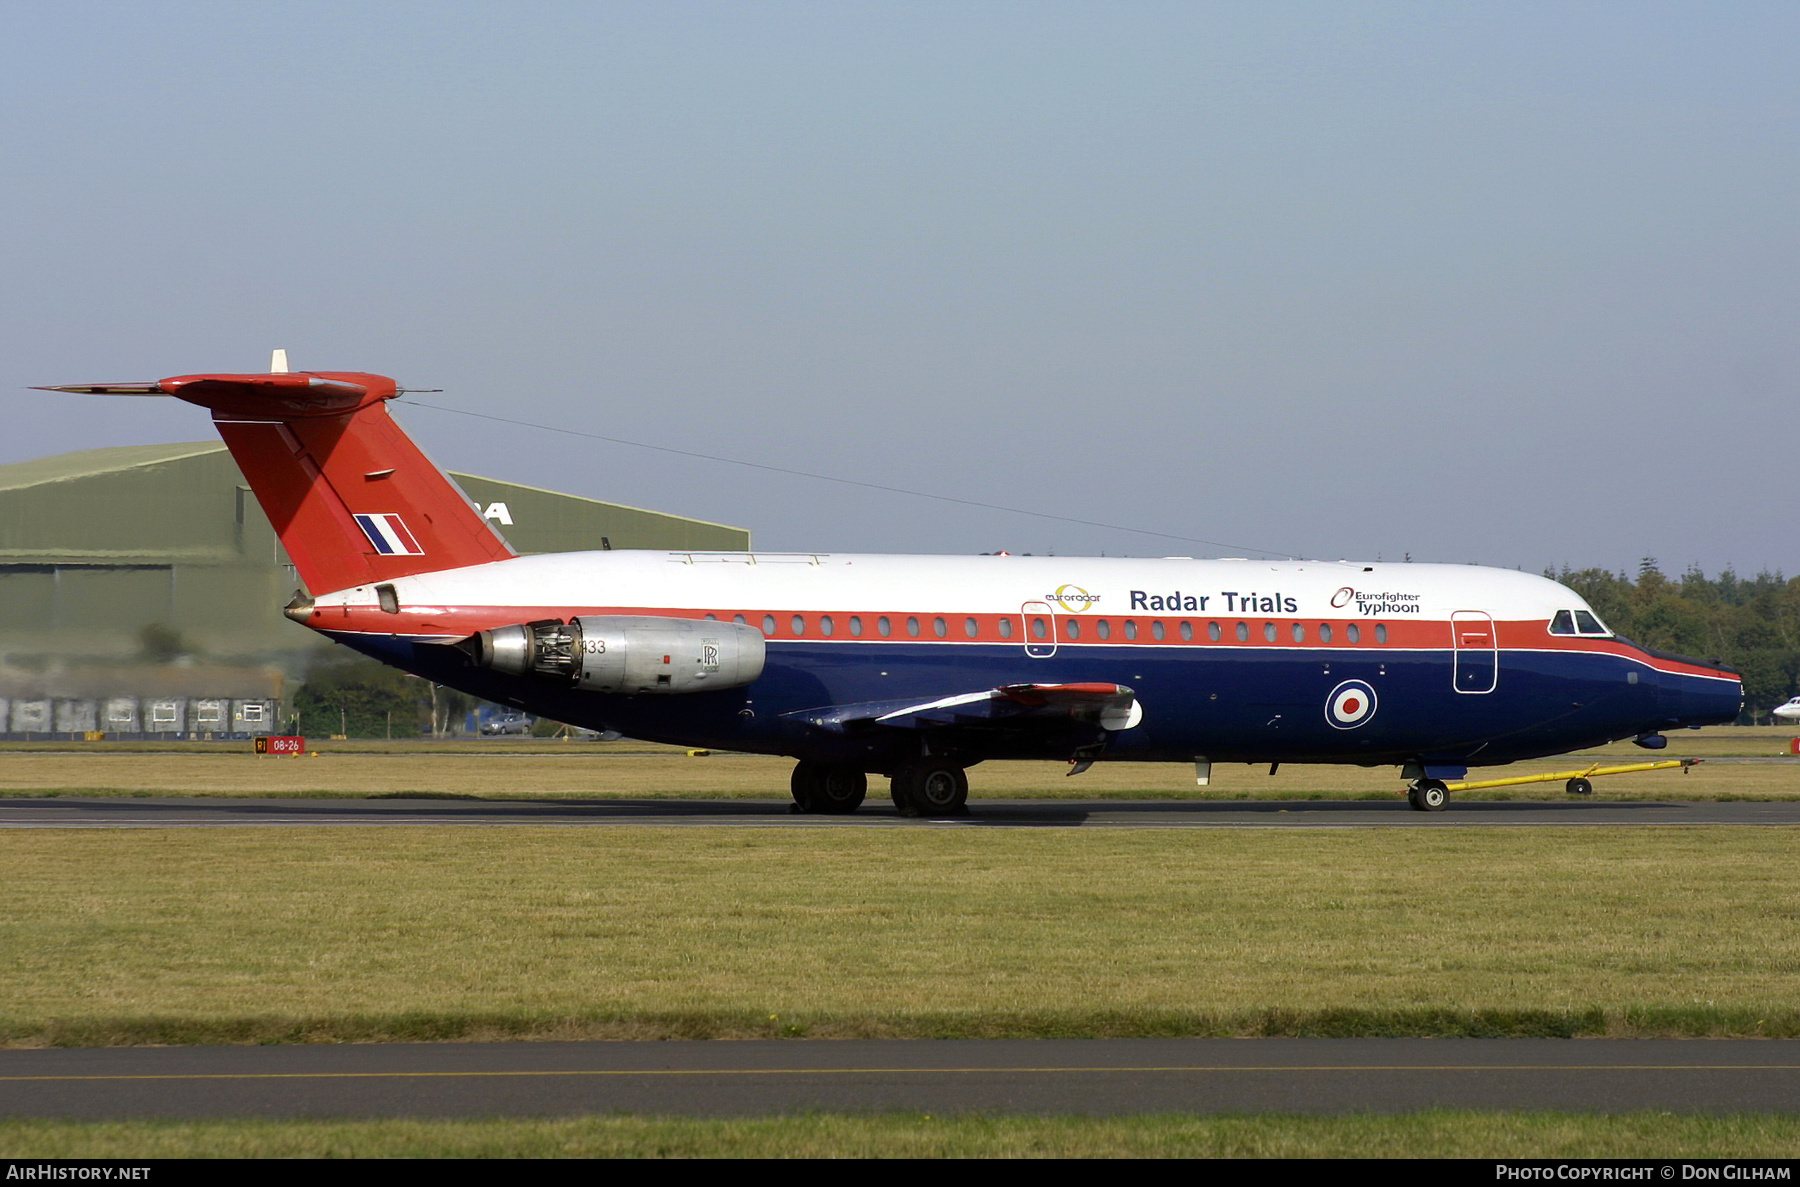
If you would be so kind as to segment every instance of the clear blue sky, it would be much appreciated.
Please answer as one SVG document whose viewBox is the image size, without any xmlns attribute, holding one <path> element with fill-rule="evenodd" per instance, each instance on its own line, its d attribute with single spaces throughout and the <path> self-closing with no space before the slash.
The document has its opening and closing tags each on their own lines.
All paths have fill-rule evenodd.
<svg viewBox="0 0 1800 1187">
<path fill-rule="evenodd" d="M 101 445 L 207 437 L 204 414 L 169 401 L 50 397 L 25 384 L 149 378 L 204 369 L 262 369 L 278 345 L 302 368 L 378 370 L 466 409 L 1298 555 L 1622 566 L 1653 553 L 1666 567 L 1800 568 L 1800 76 L 1800 4 L 1494 4 L 85 4 L 0 6 L 0 462 Z M 405 408 L 401 418 L 446 466 L 749 526 L 761 547 L 882 551 L 1233 552 L 788 478 Z"/>
</svg>

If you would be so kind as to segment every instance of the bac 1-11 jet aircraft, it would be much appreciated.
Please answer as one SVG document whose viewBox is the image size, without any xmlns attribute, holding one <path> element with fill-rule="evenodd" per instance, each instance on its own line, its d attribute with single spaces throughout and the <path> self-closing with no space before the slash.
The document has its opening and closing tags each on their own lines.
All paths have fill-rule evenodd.
<svg viewBox="0 0 1800 1187">
<path fill-rule="evenodd" d="M 306 586 L 285 609 L 290 618 L 370 656 L 427 679 L 558 721 L 669 743 L 792 756 L 797 809 L 842 814 L 862 804 L 870 772 L 886 776 L 902 812 L 935 815 L 964 811 L 968 768 L 988 759 L 1066 759 L 1077 773 L 1096 760 L 1196 762 L 1202 782 L 1211 762 L 1400 765 L 1414 808 L 1439 811 L 1468 766 L 1497 765 L 1627 738 L 1660 749 L 1663 730 L 1735 720 L 1742 700 L 1738 675 L 1719 664 L 1649 650 L 1614 635 L 1570 589 L 1534 575 L 1472 566 L 1225 560 L 602 551 L 519 556 L 388 415 L 395 381 L 366 373 L 288 373 L 281 355 L 271 374 L 188 374 L 151 383 L 74 385 L 47 390 L 104 394 L 167 394 L 207 408 Z"/>
</svg>

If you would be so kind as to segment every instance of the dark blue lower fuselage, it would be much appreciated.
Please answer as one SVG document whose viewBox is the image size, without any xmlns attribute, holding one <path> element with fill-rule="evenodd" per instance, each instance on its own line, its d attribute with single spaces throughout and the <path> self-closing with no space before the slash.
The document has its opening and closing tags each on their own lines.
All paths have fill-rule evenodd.
<svg viewBox="0 0 1800 1187">
<path fill-rule="evenodd" d="M 1682 658 L 1714 676 L 1672 671 L 1649 652 L 1502 651 L 1497 672 L 1459 681 L 1491 692 L 1460 691 L 1451 650 L 1060 646 L 1050 657 L 1029 657 L 1019 645 L 770 641 L 763 675 L 747 688 L 674 696 L 612 696 L 477 669 L 457 647 L 348 633 L 334 637 L 366 654 L 451 687 L 558 721 L 668 743 L 853 763 L 881 772 L 916 758 L 927 743 L 918 729 L 824 727 L 813 722 L 827 706 L 926 701 L 1008 685 L 1109 681 L 1134 689 L 1145 713 L 1137 727 L 1109 734 L 1071 722 L 1065 729 L 931 732 L 962 758 L 1068 759 L 1074 750 L 1103 744 L 1102 759 L 1142 761 L 1284 762 L 1487 766 L 1554 754 L 1667 729 L 1732 721 L 1740 710 L 1741 687 L 1730 670 Z M 1376 708 L 1352 728 L 1339 728 L 1328 714 L 1328 698 L 1347 680 L 1364 681 L 1377 695 Z"/>
</svg>

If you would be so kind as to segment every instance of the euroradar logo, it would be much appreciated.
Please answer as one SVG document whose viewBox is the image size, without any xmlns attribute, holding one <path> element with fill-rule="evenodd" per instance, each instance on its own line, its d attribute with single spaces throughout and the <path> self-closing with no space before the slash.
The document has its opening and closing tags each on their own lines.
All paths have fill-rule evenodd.
<svg viewBox="0 0 1800 1187">
<path fill-rule="evenodd" d="M 1063 584 L 1052 593 L 1046 595 L 1046 601 L 1057 603 L 1068 613 L 1079 613 L 1092 609 L 1101 599 L 1101 595 L 1090 593 L 1083 588 L 1072 584 Z"/>
</svg>

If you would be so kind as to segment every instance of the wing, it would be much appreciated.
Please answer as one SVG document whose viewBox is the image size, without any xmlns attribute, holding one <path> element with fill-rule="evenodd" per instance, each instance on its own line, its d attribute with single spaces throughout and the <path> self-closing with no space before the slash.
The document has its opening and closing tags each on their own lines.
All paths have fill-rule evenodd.
<svg viewBox="0 0 1800 1187">
<path fill-rule="evenodd" d="M 1073 683 L 1069 684 L 1016 684 L 924 701 L 894 701 L 835 706 L 793 714 L 815 726 L 841 732 L 876 728 L 919 730 L 954 728 L 1061 726 L 1072 721 L 1095 725 L 1110 732 L 1133 728 L 1142 720 L 1143 710 L 1131 688 L 1113 683 Z"/>
</svg>

